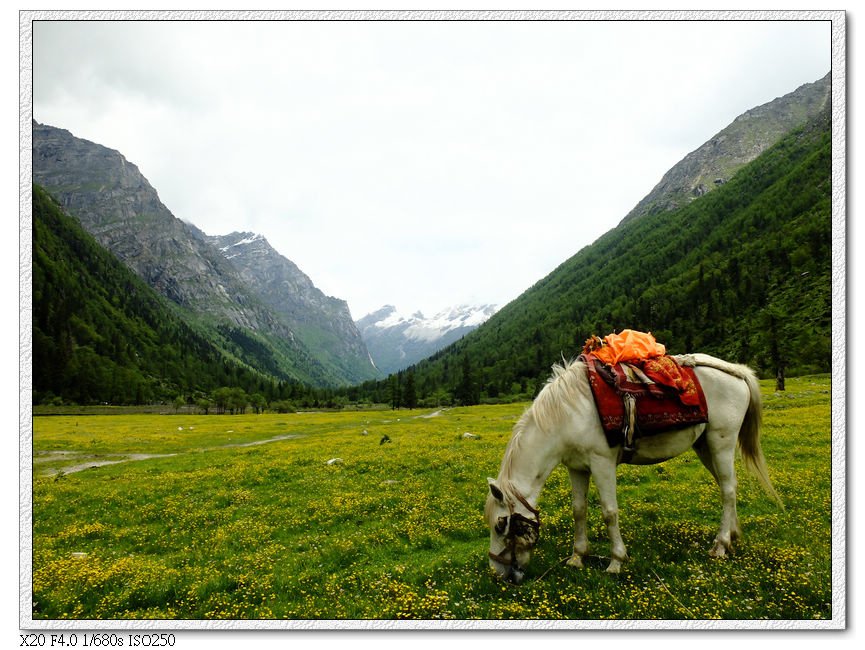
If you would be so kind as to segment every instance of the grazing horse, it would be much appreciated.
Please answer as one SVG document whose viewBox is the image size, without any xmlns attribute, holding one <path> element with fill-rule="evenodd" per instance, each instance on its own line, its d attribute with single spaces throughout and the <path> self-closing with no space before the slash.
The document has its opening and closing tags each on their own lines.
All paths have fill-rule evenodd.
<svg viewBox="0 0 865 650">
<path fill-rule="evenodd" d="M 538 538 L 540 523 L 537 501 L 545 482 L 559 462 L 566 466 L 571 480 L 575 529 L 573 554 L 566 564 L 581 568 L 588 553 L 587 522 L 587 495 L 590 477 L 594 478 L 606 527 L 611 543 L 611 560 L 606 570 L 617 574 L 628 557 L 619 529 L 615 470 L 620 462 L 639 465 L 663 462 L 692 448 L 720 487 L 722 503 L 721 525 L 709 554 L 714 557 L 725 557 L 741 533 L 736 507 L 737 482 L 733 458 L 738 444 L 745 466 L 755 475 L 767 493 L 781 505 L 780 499 L 772 486 L 760 444 L 762 401 L 757 379 L 750 368 L 700 354 L 675 357 L 683 365 L 692 366 L 703 389 L 708 409 L 708 423 L 667 430 L 635 440 L 635 451 L 623 458 L 621 445 L 611 447 L 604 434 L 583 361 L 554 366 L 552 376 L 514 428 L 496 479 L 488 479 L 489 492 L 485 508 L 485 519 L 490 528 L 489 564 L 498 576 L 519 584 Z"/>
</svg>

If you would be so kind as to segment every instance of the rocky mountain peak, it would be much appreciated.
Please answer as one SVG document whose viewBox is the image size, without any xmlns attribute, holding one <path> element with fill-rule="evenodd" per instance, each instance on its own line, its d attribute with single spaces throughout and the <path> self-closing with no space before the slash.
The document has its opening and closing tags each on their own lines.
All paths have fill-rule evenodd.
<svg viewBox="0 0 865 650">
<path fill-rule="evenodd" d="M 72 135 L 69 131 L 33 122 L 33 179 L 43 187 L 103 245 L 159 292 L 181 306 L 227 320 L 235 325 L 256 330 L 280 326 L 270 314 L 257 308 L 229 265 L 203 238 L 200 231 L 176 218 L 160 200 L 156 191 L 135 165 L 127 161 L 119 152 Z M 287 329 L 280 335 L 292 336 Z"/>
<path fill-rule="evenodd" d="M 264 237 L 253 233 L 234 233 L 223 240 L 211 238 L 196 227 L 175 217 L 159 199 L 156 191 L 136 167 L 116 151 L 72 135 L 69 131 L 33 122 L 33 180 L 55 198 L 99 242 L 160 293 L 181 307 L 192 321 L 205 322 L 226 337 L 231 354 L 246 354 L 248 364 L 261 367 L 263 362 L 282 376 L 320 384 L 354 382 L 378 376 L 351 318 L 345 302 L 324 296 L 295 265 L 275 252 Z"/>
<path fill-rule="evenodd" d="M 234 232 L 227 235 L 211 236 L 207 238 L 213 247 L 219 250 L 248 286 L 291 327 L 298 337 L 325 359 L 354 380 L 366 378 L 375 373 L 365 344 L 352 318 L 346 301 L 325 295 L 297 265 L 274 249 L 264 236 L 250 232 Z"/>
<path fill-rule="evenodd" d="M 819 80 L 802 86 L 792 92 L 749 110 L 739 116 L 729 125 L 684 158 L 667 172 L 660 181 L 625 217 L 621 223 L 644 216 L 678 208 L 726 183 L 737 171 L 776 143 L 793 128 L 800 127 L 824 110 L 830 101 L 831 73 Z"/>
</svg>

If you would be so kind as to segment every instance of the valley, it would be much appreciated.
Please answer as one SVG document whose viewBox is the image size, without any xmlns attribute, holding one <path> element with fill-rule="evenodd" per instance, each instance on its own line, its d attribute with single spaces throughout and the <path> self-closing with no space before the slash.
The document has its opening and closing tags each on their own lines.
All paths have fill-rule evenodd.
<svg viewBox="0 0 865 650">
<path fill-rule="evenodd" d="M 264 235 L 247 231 L 211 236 L 173 216 L 138 169 L 118 152 L 78 138 L 64 130 L 34 123 L 34 179 L 57 205 L 35 193 L 40 217 L 48 209 L 63 212 L 50 223 L 71 219 L 70 225 L 36 228 L 35 403 L 182 404 L 204 411 L 222 408 L 214 398 L 217 390 L 235 390 L 234 402 L 277 410 L 383 405 L 394 408 L 504 403 L 532 398 L 543 384 L 552 362 L 576 356 L 587 336 L 630 328 L 650 331 L 674 353 L 705 352 L 753 366 L 765 377 L 828 371 L 831 321 L 831 153 L 828 76 L 747 112 L 682 160 L 618 226 L 578 252 L 506 306 L 460 306 L 429 317 L 401 314 L 390 304 L 354 322 L 345 300 L 325 295 L 300 268 L 272 247 Z M 114 309 L 112 321 L 138 323 L 143 306 L 118 300 L 128 290 L 113 288 L 95 303 L 87 293 L 100 284 L 107 268 L 85 269 L 81 267 L 99 256 L 77 254 L 85 246 L 103 247 L 150 288 L 136 288 L 129 297 L 147 301 L 148 319 L 159 333 L 124 342 L 131 335 L 106 324 L 105 309 Z M 65 287 L 74 277 L 91 277 L 88 290 Z M 56 259 L 66 259 L 66 268 L 48 271 Z M 58 296 L 76 294 L 78 308 Z M 88 234 L 74 233 L 76 220 Z M 162 341 L 158 354 L 148 341 Z M 168 332 L 156 322 L 174 322 Z M 77 242 L 89 235 L 94 244 Z M 202 364 L 215 367 L 203 375 Z"/>
</svg>

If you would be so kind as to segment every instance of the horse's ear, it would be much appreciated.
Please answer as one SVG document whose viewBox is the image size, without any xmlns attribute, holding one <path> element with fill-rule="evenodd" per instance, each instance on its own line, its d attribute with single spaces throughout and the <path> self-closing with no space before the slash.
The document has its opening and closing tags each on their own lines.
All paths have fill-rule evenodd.
<svg viewBox="0 0 865 650">
<path fill-rule="evenodd" d="M 495 479 L 491 478 L 487 478 L 488 482 L 490 491 L 492 495 L 496 500 L 500 502 L 504 502 L 504 496 L 502 491 L 495 483 Z"/>
</svg>

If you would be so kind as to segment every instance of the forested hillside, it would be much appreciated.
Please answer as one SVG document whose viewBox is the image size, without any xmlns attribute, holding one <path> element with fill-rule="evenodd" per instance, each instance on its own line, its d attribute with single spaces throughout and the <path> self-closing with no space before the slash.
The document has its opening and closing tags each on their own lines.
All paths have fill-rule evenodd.
<svg viewBox="0 0 865 650">
<path fill-rule="evenodd" d="M 811 373 L 829 371 L 831 340 L 831 163 L 830 114 L 828 107 L 818 117 L 793 132 L 741 170 L 724 185 L 678 210 L 649 215 L 624 223 L 572 257 L 466 338 L 407 371 L 418 400 L 446 395 L 464 403 L 516 395 L 531 396 L 547 378 L 552 363 L 577 356 L 587 336 L 632 328 L 653 332 L 671 353 L 705 352 L 754 366 L 763 375 Z M 388 382 L 366 383 L 363 390 L 381 396 L 405 382 L 402 377 Z"/>
<path fill-rule="evenodd" d="M 33 122 L 33 178 L 93 239 L 131 269 L 154 290 L 178 307 L 174 310 L 188 325 L 206 327 L 208 336 L 225 355 L 238 357 L 244 364 L 272 376 L 319 386 L 345 385 L 381 376 L 374 368 L 345 303 L 324 297 L 304 275 L 301 284 L 294 280 L 303 275 L 295 266 L 289 284 L 275 283 L 283 295 L 280 303 L 293 302 L 296 308 L 288 319 L 282 309 L 276 309 L 266 282 L 257 281 L 263 276 L 283 275 L 277 268 L 289 262 L 277 254 L 253 262 L 256 274 L 244 274 L 237 266 L 236 247 L 234 264 L 197 227 L 174 216 L 138 168 L 117 151 L 72 135 L 69 131 Z"/>
<path fill-rule="evenodd" d="M 136 404 L 191 398 L 224 386 L 238 387 L 250 394 L 261 392 L 272 395 L 279 387 L 274 379 L 225 357 L 209 339 L 177 318 L 169 304 L 112 255 L 93 240 L 74 219 L 64 214 L 54 200 L 38 186 L 33 187 L 33 400 L 35 404 L 57 398 L 81 404 L 95 403 Z"/>
</svg>

